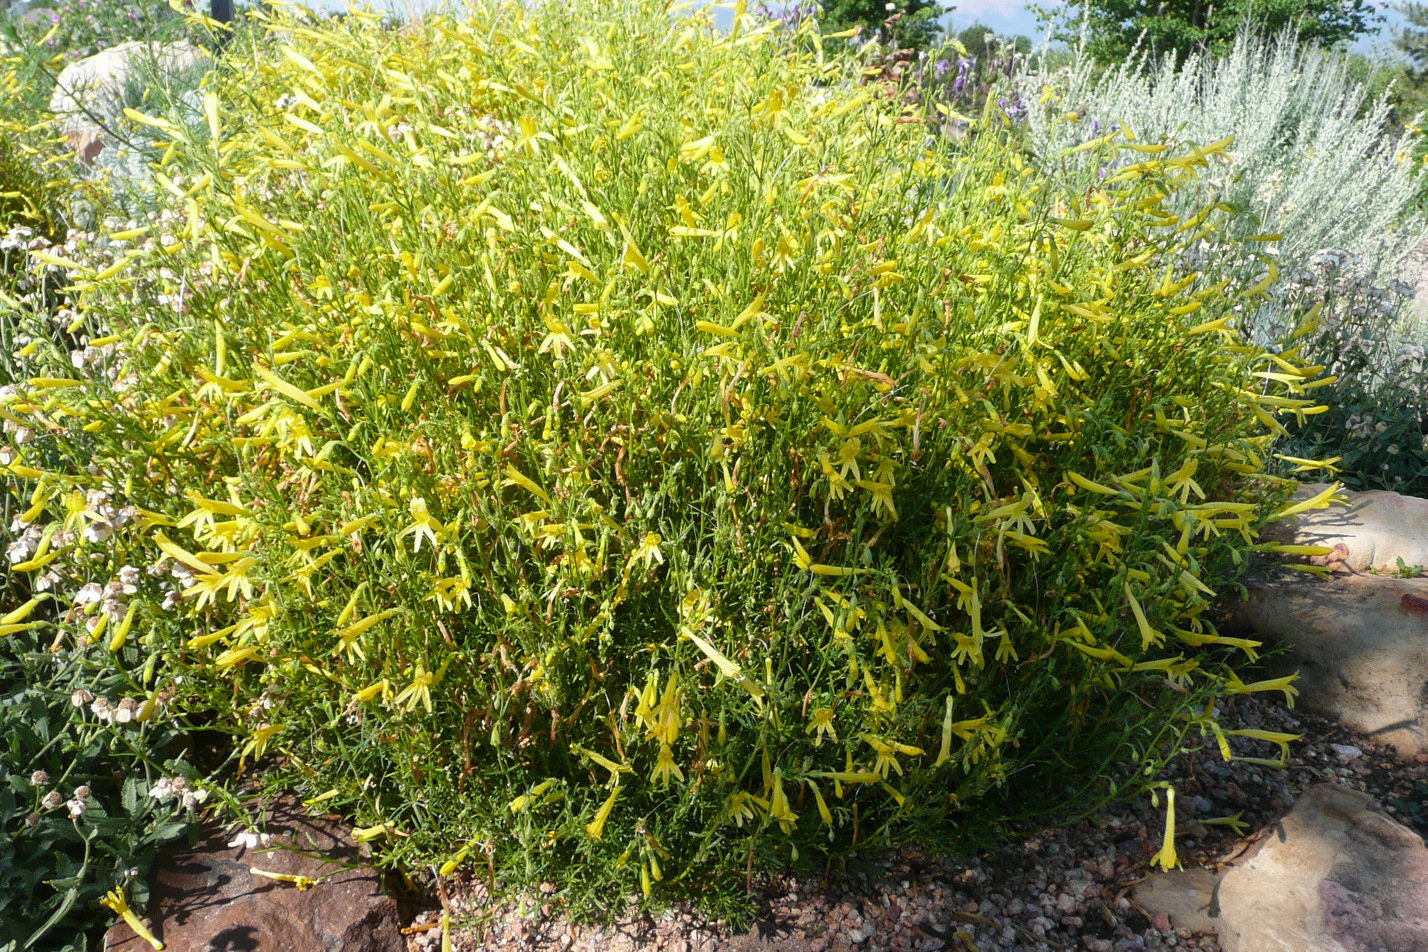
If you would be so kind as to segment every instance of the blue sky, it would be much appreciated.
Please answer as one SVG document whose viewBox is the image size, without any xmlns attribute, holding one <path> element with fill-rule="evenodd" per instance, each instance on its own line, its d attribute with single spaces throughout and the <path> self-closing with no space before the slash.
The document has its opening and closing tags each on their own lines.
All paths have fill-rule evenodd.
<svg viewBox="0 0 1428 952">
<path fill-rule="evenodd" d="M 1028 0 L 955 0 L 955 9 L 943 18 L 943 24 L 958 32 L 979 22 L 999 33 L 1011 35 L 1023 34 L 1038 42 L 1042 39 L 1045 31 L 1029 8 Z M 1392 26 L 1403 21 L 1383 0 L 1374 1 L 1387 18 L 1377 33 L 1360 38 L 1352 48 L 1361 53 L 1377 52 L 1390 56 Z M 410 7 L 427 8 L 443 5 L 443 0 L 362 0 L 366 5 L 400 11 Z M 349 0 L 306 0 L 319 8 L 339 10 L 349 6 Z M 731 19 L 731 13 L 718 10 L 715 18 L 721 22 Z M 1061 0 L 1042 0 L 1041 5 L 1053 8 L 1061 5 Z M 728 0 L 711 0 L 722 5 L 732 6 Z M 777 6 L 779 0 L 774 0 L 770 5 Z M 755 0 L 750 0 L 751 7 L 756 5 Z"/>
<path fill-rule="evenodd" d="M 956 9 L 943 20 L 958 31 L 979 22 L 1000 33 L 1027 35 L 1037 42 L 1041 39 L 1044 31 L 1023 0 L 959 0 L 955 4 Z M 1356 51 L 1368 53 L 1380 47 L 1385 49 L 1391 45 L 1391 27 L 1403 19 L 1385 4 L 1378 4 L 1388 18 L 1377 34 L 1363 37 L 1353 46 Z M 1060 6 L 1058 2 L 1042 4 L 1046 6 Z"/>
</svg>

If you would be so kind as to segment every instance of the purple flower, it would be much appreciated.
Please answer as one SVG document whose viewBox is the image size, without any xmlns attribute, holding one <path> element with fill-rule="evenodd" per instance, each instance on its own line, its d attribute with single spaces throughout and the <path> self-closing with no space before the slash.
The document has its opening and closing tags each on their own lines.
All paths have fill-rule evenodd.
<svg viewBox="0 0 1428 952">
<path fill-rule="evenodd" d="M 769 21 L 790 29 L 795 29 L 808 19 L 816 15 L 818 6 L 814 3 L 806 4 L 796 4 L 792 7 L 782 6 L 775 8 L 766 3 L 761 3 L 757 11 L 760 16 Z"/>
<path fill-rule="evenodd" d="M 944 60 L 938 60 L 934 65 L 934 72 L 937 78 L 942 78 L 949 72 L 951 68 L 949 63 Z"/>
<path fill-rule="evenodd" d="M 960 58 L 957 64 L 957 74 L 952 85 L 954 95 L 960 96 L 964 91 L 976 61 L 971 58 Z"/>
</svg>

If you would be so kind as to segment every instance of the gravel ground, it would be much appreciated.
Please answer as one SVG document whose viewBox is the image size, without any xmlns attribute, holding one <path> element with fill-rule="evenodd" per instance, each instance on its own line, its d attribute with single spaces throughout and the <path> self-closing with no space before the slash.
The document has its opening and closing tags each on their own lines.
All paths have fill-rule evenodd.
<svg viewBox="0 0 1428 952">
<path fill-rule="evenodd" d="M 1073 827 L 1046 831 L 1016 845 L 972 859 L 929 856 L 910 851 L 873 861 L 830 882 L 776 877 L 756 884 L 757 920 L 751 929 L 738 933 L 679 908 L 657 918 L 633 915 L 611 927 L 575 925 L 532 896 L 523 903 L 492 904 L 478 884 L 461 883 L 447 895 L 454 919 L 481 920 L 480 927 L 453 928 L 451 949 L 528 952 L 743 952 L 916 952 L 945 949 L 961 952 L 1036 952 L 1043 950 L 1220 950 L 1214 936 L 1169 929 L 1168 921 L 1149 918 L 1130 898 L 1131 887 L 1149 874 L 1149 857 L 1159 848 L 1165 813 L 1145 799 L 1116 805 Z M 1177 849 L 1186 868 L 1213 865 L 1240 852 L 1267 825 L 1287 813 L 1301 789 L 1330 780 L 1371 794 L 1389 813 L 1423 834 L 1428 804 L 1428 762 L 1407 761 L 1334 723 L 1304 712 L 1284 709 L 1277 695 L 1240 697 L 1225 706 L 1222 724 L 1300 733 L 1288 768 L 1278 771 L 1239 762 L 1224 763 L 1214 749 L 1180 758 L 1170 776 L 1177 789 Z M 408 930 L 410 952 L 438 952 L 440 902 L 433 896 Z M 1222 826 L 1201 826 L 1195 820 L 1241 813 L 1247 828 L 1243 837 Z"/>
</svg>

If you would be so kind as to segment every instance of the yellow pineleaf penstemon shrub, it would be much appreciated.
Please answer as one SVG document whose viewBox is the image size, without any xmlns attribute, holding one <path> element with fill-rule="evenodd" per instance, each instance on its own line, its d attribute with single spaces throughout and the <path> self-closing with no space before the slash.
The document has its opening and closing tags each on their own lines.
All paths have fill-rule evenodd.
<svg viewBox="0 0 1428 952">
<path fill-rule="evenodd" d="M 42 436 L 7 465 L 78 560 L 152 565 L 115 658 L 173 694 L 175 709 L 231 732 L 244 769 L 350 812 L 398 863 L 434 859 L 512 884 L 559 880 L 571 905 L 609 904 L 610 884 L 660 891 L 699 876 L 712 895 L 738 887 L 746 869 L 809 854 L 905 842 L 970 843 L 1035 816 L 1073 813 L 1142 788 L 1256 645 L 1217 636 L 1209 615 L 1280 496 L 1261 468 L 1280 413 L 1308 413 L 1315 369 L 1241 347 L 1224 328 L 1239 291 L 1177 270 L 1176 251 L 1218 220 L 1215 208 L 1183 221 L 1160 209 L 1226 146 L 1155 156 L 1095 188 L 1057 189 L 1036 175 L 989 123 L 967 142 L 948 142 L 822 47 L 812 26 L 791 37 L 742 14 L 722 33 L 705 12 L 632 2 L 483 5 L 388 32 L 368 15 L 325 25 L 273 12 L 261 43 L 235 47 L 195 118 L 133 116 L 172 138 L 155 177 L 171 199 L 167 227 L 117 243 L 106 266 L 76 270 L 84 329 L 115 344 L 114 358 L 91 377 L 42 368 L 2 408 Z M 135 514 L 101 546 L 81 539 L 94 514 L 64 495 L 103 483 Z M 59 650 L 99 652 L 79 630 Z"/>
</svg>

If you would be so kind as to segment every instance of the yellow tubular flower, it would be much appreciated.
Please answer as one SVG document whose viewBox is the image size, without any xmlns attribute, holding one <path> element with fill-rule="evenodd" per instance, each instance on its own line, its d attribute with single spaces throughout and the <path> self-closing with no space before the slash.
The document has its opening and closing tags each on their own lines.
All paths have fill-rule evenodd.
<svg viewBox="0 0 1428 952">
<path fill-rule="evenodd" d="M 674 760 L 672 748 L 667 744 L 662 744 L 658 755 L 658 759 L 650 778 L 652 782 L 660 782 L 663 786 L 667 786 L 671 775 L 681 781 L 685 779 L 681 769 Z"/>
<path fill-rule="evenodd" d="M 124 922 L 141 938 L 148 942 L 156 950 L 162 950 L 166 947 L 163 942 L 156 938 L 128 906 L 122 889 L 115 889 L 107 893 L 99 902 L 121 917 Z"/>
<path fill-rule="evenodd" d="M 806 729 L 805 733 L 815 733 L 815 747 L 821 746 L 825 735 L 835 743 L 839 740 L 833 724 L 834 711 L 830 706 L 813 710 L 811 722 Z"/>
<path fill-rule="evenodd" d="M 676 675 L 672 671 L 667 679 L 665 688 L 656 711 L 656 724 L 651 733 L 666 747 L 673 744 L 677 738 L 680 726 L 680 694 Z M 663 763 L 663 753 L 660 761 Z"/>
<path fill-rule="evenodd" d="M 255 867 L 250 867 L 249 873 L 275 881 L 288 883 L 296 886 L 299 891 L 304 891 L 323 882 L 322 878 L 313 878 L 305 876 L 279 873 L 265 870 Z"/>
<path fill-rule="evenodd" d="M 1168 871 L 1181 866 L 1176 852 L 1174 843 L 1175 833 L 1175 791 L 1173 787 L 1167 790 L 1167 812 L 1165 832 L 1161 849 L 1151 857 L 1151 864 L 1160 866 L 1162 870 Z"/>
<path fill-rule="evenodd" d="M 791 832 L 798 819 L 798 815 L 791 810 L 788 800 L 783 788 L 781 771 L 776 769 L 773 776 L 773 788 L 769 812 L 769 816 L 779 823 L 781 830 L 786 834 Z"/>
<path fill-rule="evenodd" d="M 1292 708 L 1294 704 L 1294 698 L 1299 692 L 1291 683 L 1298 678 L 1298 673 L 1278 678 L 1259 681 L 1246 684 L 1235 674 L 1231 674 L 1224 685 L 1228 694 L 1246 694 L 1267 691 L 1280 691 L 1284 694 L 1287 706 Z"/>
<path fill-rule="evenodd" d="M 612 811 L 620 791 L 620 787 L 618 783 L 613 786 L 609 796 L 599 809 L 591 822 L 583 827 L 591 839 L 602 839 L 604 827 Z"/>
</svg>

